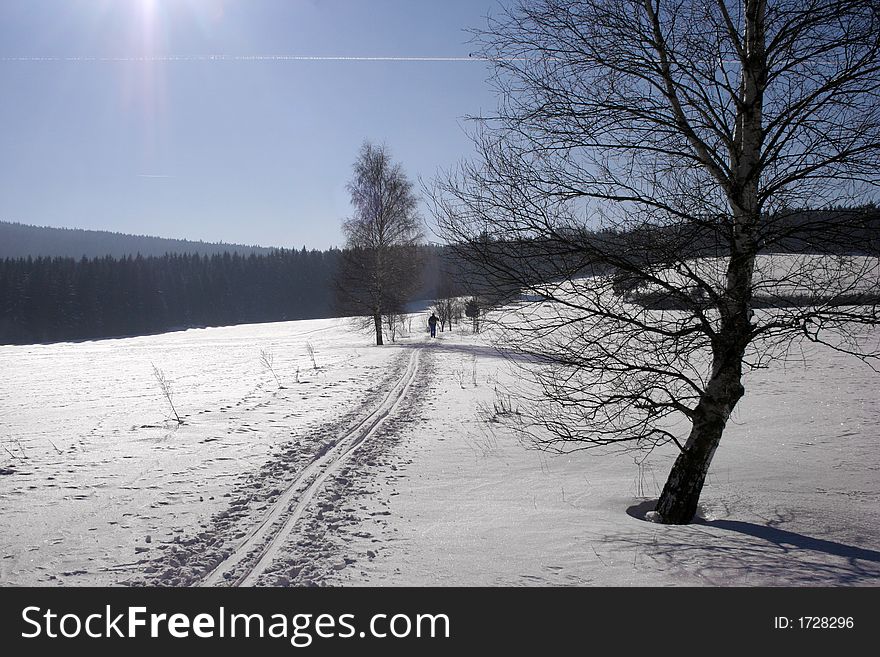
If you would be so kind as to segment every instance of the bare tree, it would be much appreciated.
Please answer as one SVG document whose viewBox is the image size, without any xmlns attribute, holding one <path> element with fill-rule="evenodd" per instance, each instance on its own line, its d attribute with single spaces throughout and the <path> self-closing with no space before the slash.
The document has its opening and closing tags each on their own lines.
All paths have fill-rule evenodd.
<svg viewBox="0 0 880 657">
<path fill-rule="evenodd" d="M 396 338 L 400 335 L 404 333 L 406 326 L 406 317 L 405 315 L 393 312 L 389 312 L 383 316 L 385 334 L 392 343 L 396 342 Z"/>
<path fill-rule="evenodd" d="M 260 353 L 260 361 L 263 367 L 269 371 L 274 378 L 279 389 L 284 389 L 284 387 L 281 383 L 279 378 L 274 368 L 274 354 L 271 349 L 261 348 Z"/>
<path fill-rule="evenodd" d="M 478 297 L 469 297 L 464 304 L 464 312 L 467 317 L 471 319 L 472 323 L 472 330 L 475 335 L 480 332 L 481 313 L 483 313 L 483 305 Z"/>
<path fill-rule="evenodd" d="M 316 354 L 315 349 L 313 345 L 310 341 L 306 341 L 306 350 L 314 369 L 315 370 L 319 369 L 318 368 L 316 360 Z"/>
<path fill-rule="evenodd" d="M 441 332 L 445 331 L 447 327 L 452 331 L 453 323 L 459 321 L 463 313 L 463 303 L 459 298 L 460 293 L 457 293 L 456 288 L 452 281 L 451 275 L 447 272 L 443 272 L 441 282 L 437 291 L 437 298 L 433 301 L 432 308 L 437 317 L 440 327 Z"/>
<path fill-rule="evenodd" d="M 173 401 L 173 382 L 167 378 L 164 372 L 154 364 L 151 364 L 152 366 L 154 378 L 155 378 L 163 395 L 168 403 L 171 409 L 175 419 L 179 426 L 185 422 L 180 418 Z"/>
<path fill-rule="evenodd" d="M 364 142 L 354 166 L 354 175 L 348 186 L 355 214 L 342 225 L 346 240 L 340 275 L 337 280 L 338 297 L 344 310 L 372 318 L 377 345 L 383 345 L 382 316 L 390 314 L 402 314 L 407 299 L 419 283 L 420 261 L 418 245 L 422 237 L 417 208 L 418 199 L 400 164 L 393 163 L 387 148 Z"/>
<path fill-rule="evenodd" d="M 462 303 L 458 298 L 454 297 L 443 296 L 435 299 L 432 305 L 432 310 L 436 315 L 440 325 L 441 332 L 445 331 L 447 327 L 452 330 L 453 324 L 460 319 L 462 312 Z"/>
<path fill-rule="evenodd" d="M 562 451 L 609 445 L 646 450 L 669 443 L 679 452 L 657 505 L 656 520 L 685 524 L 693 519 L 708 469 L 730 415 L 744 394 L 743 374 L 783 358 L 797 341 L 809 341 L 850 353 L 870 363 L 878 355 L 876 342 L 865 341 L 867 327 L 878 324 L 878 216 L 871 206 L 857 207 L 875 198 L 880 172 L 880 4 L 875 0 L 522 0 L 475 35 L 482 54 L 493 62 L 500 101 L 497 114 L 477 120 L 474 140 L 480 157 L 448 175 L 431 190 L 440 234 L 496 288 L 518 289 L 520 302 L 505 316 L 507 348 L 535 356 L 541 392 L 524 427 L 541 448 Z"/>
</svg>

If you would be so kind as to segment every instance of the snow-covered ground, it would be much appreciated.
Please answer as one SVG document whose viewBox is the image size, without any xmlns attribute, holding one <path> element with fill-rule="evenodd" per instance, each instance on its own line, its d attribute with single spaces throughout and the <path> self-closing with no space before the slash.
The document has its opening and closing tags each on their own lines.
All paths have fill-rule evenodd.
<svg viewBox="0 0 880 657">
<path fill-rule="evenodd" d="M 556 457 L 523 448 L 512 431 L 493 419 L 498 392 L 522 377 L 478 335 L 456 329 L 431 340 L 419 332 L 379 349 L 342 319 L 192 330 L 156 336 L 68 344 L 0 347 L 0 468 L 0 582 L 4 585 L 539 585 L 880 585 L 880 406 L 876 374 L 859 362 L 828 350 L 812 353 L 806 364 L 755 372 L 717 453 L 703 496 L 703 522 L 683 527 L 654 525 L 626 512 L 658 494 L 675 454 L 660 449 L 639 465 L 632 454 L 587 451 Z M 153 364 L 173 383 L 173 400 L 184 422 L 178 427 L 152 373 Z M 261 363 L 261 349 L 272 355 L 281 386 Z M 307 343 L 313 345 L 317 369 L 308 355 Z"/>
</svg>

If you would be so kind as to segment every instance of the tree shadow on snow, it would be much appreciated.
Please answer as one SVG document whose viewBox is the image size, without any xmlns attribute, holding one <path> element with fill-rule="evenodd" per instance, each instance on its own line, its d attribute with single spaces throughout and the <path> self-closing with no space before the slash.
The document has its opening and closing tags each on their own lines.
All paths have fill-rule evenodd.
<svg viewBox="0 0 880 657">
<path fill-rule="evenodd" d="M 880 552 L 869 549 L 861 548 L 823 539 L 816 538 L 793 532 L 769 526 L 734 520 L 706 520 L 698 519 L 698 523 L 759 538 L 773 544 L 781 550 L 796 549 L 811 550 L 846 559 L 855 559 L 880 563 Z"/>
<path fill-rule="evenodd" d="M 653 566 L 689 574 L 710 585 L 867 585 L 876 586 L 880 581 L 880 551 L 809 536 L 769 525 L 726 519 L 708 520 L 698 516 L 691 525 L 652 525 L 656 531 L 607 537 L 612 541 L 626 545 L 634 550 L 633 563 L 649 563 Z M 630 516 L 643 520 L 645 513 L 654 509 L 657 500 L 648 500 L 631 506 L 626 510 Z"/>
</svg>

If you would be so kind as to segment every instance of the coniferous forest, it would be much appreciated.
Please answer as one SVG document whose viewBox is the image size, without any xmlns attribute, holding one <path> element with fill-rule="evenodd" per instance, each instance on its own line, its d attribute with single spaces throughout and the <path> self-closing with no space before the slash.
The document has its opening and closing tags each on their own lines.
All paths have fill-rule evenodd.
<svg viewBox="0 0 880 657">
<path fill-rule="evenodd" d="M 337 250 L 321 251 L 276 250 L 267 255 L 213 254 L 170 254 L 146 257 L 141 256 L 88 258 L 44 257 L 0 260 L 0 344 L 21 344 L 146 334 L 191 327 L 328 317 L 334 314 L 333 279 L 341 253 Z"/>
<path fill-rule="evenodd" d="M 212 254 L 170 253 L 160 256 L 92 257 L 36 257 L 0 259 L 0 344 L 23 344 L 144 335 L 185 328 L 333 317 L 342 314 L 336 298 L 335 278 L 343 255 L 339 249 L 311 250 L 276 249 L 265 254 L 216 253 Z M 440 278 L 441 248 L 422 246 L 422 280 L 412 300 L 433 298 Z"/>
</svg>

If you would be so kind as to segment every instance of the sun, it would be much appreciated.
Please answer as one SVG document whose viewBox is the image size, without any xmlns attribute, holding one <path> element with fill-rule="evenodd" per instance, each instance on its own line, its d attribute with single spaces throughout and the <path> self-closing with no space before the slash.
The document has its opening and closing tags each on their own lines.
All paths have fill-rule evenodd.
<svg viewBox="0 0 880 657">
<path fill-rule="evenodd" d="M 141 17 L 145 22 L 152 23 L 155 18 L 159 2 L 159 0 L 139 0 L 139 2 Z"/>
</svg>

